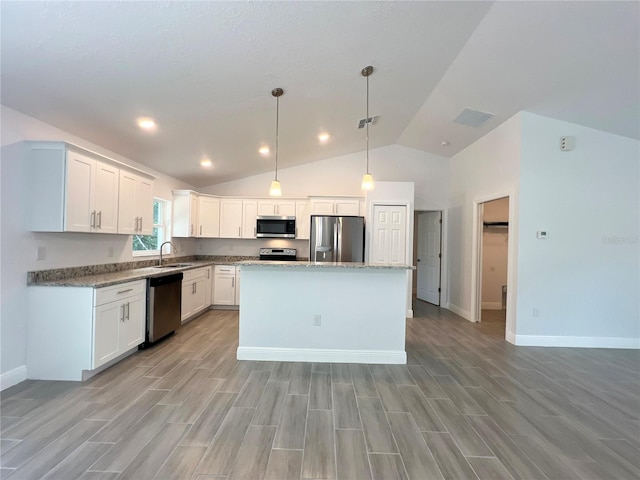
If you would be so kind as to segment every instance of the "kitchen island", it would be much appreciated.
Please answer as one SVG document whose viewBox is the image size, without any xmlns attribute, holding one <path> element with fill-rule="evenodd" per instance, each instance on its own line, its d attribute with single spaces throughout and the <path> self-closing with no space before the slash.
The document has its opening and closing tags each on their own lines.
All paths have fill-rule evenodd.
<svg viewBox="0 0 640 480">
<path fill-rule="evenodd" d="M 265 262 L 246 261 L 237 263 L 242 271 L 242 289 L 240 297 L 239 342 L 236 358 L 245 360 L 402 364 L 406 363 L 405 338 L 407 271 L 415 267 L 407 265 L 384 264 L 291 262 Z"/>
</svg>

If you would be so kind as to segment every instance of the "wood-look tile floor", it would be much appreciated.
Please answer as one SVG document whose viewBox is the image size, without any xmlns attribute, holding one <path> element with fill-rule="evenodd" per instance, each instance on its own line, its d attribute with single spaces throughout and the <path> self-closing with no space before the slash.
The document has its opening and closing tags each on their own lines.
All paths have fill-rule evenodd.
<svg viewBox="0 0 640 480">
<path fill-rule="evenodd" d="M 151 349 L 140 351 L 86 383 L 27 381 L 1 393 L 1 478 L 20 479 L 248 479 L 252 480 L 325 479 L 636 479 L 640 477 L 640 360 L 638 351 L 521 347 L 505 343 L 503 319 L 489 315 L 481 325 L 472 324 L 449 312 L 418 301 L 415 307 L 416 318 L 407 321 L 408 365 L 350 365 L 236 361 L 235 356 L 238 331 L 238 312 L 210 311 L 184 326 L 174 337 Z"/>
</svg>

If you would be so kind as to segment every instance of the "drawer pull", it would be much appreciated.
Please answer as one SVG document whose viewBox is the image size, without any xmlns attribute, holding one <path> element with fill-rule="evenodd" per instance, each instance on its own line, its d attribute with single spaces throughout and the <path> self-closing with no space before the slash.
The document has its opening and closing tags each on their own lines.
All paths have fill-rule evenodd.
<svg viewBox="0 0 640 480">
<path fill-rule="evenodd" d="M 130 288 L 128 289 L 122 290 L 117 292 L 117 294 L 121 294 L 126 293 L 134 290 L 132 289 L 134 288 Z"/>
</svg>

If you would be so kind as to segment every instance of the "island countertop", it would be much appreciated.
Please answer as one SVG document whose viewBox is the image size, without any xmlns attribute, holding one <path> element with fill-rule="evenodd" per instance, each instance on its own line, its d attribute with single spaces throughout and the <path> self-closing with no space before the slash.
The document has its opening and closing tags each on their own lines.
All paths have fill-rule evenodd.
<svg viewBox="0 0 640 480">
<path fill-rule="evenodd" d="M 346 262 L 324 262 L 302 261 L 264 261 L 247 260 L 235 262 L 235 265 L 239 266 L 291 268 L 320 269 L 332 268 L 335 269 L 383 269 L 406 270 L 412 270 L 416 268 L 412 265 L 402 264 L 378 263 Z"/>
</svg>

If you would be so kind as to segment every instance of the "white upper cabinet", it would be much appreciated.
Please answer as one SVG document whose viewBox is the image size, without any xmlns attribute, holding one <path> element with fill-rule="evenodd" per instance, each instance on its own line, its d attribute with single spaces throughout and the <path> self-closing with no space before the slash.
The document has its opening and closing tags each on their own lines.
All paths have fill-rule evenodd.
<svg viewBox="0 0 640 480">
<path fill-rule="evenodd" d="M 218 238 L 220 235 L 220 200 L 215 197 L 205 196 L 201 195 L 198 200 L 198 227 L 197 236 L 205 238 Z"/>
<path fill-rule="evenodd" d="M 247 238 L 249 239 L 256 238 L 256 223 L 258 212 L 258 202 L 255 200 L 243 200 L 243 209 L 242 232 L 242 238 Z"/>
<path fill-rule="evenodd" d="M 296 216 L 296 201 L 278 200 L 273 200 L 269 199 L 267 200 L 258 200 L 258 215 L 263 216 L 275 215 L 280 216 Z"/>
<path fill-rule="evenodd" d="M 128 216 L 136 217 L 131 208 L 138 208 L 135 201 L 136 187 L 134 179 L 142 179 L 139 175 L 125 176 L 121 175 L 135 169 L 63 142 L 25 142 L 32 190 L 31 227 L 33 231 L 57 232 L 134 233 L 130 229 L 135 226 L 135 221 L 127 221 Z M 151 199 L 153 180 L 147 177 L 142 188 L 147 196 Z M 152 200 L 143 205 L 147 212 L 148 227 L 150 233 Z M 122 197 L 128 200 L 121 202 L 120 188 L 122 178 Z M 120 210 L 124 213 L 120 221 Z M 133 194 L 134 202 L 129 199 Z"/>
<path fill-rule="evenodd" d="M 193 237 L 197 236 L 198 226 L 198 204 L 199 195 L 193 191 L 183 190 L 173 192 L 173 208 L 172 235 L 175 237 Z"/>
<path fill-rule="evenodd" d="M 242 238 L 243 208 L 243 199 L 221 199 L 220 204 L 220 238 Z"/>
<path fill-rule="evenodd" d="M 360 215 L 360 198 L 352 197 L 310 197 L 310 215 L 339 215 L 356 216 Z"/>
<path fill-rule="evenodd" d="M 310 231 L 310 223 L 309 202 L 305 201 L 295 201 L 296 213 L 296 239 L 309 239 Z"/>
<path fill-rule="evenodd" d="M 117 233 L 118 219 L 119 183 L 119 168 L 96 160 L 96 169 L 94 203 L 95 214 L 96 218 L 94 228 L 98 233 Z"/>
<path fill-rule="evenodd" d="M 151 235 L 153 232 L 153 181 L 145 178 L 139 177 L 136 184 L 135 203 L 135 218 L 139 218 L 139 226 L 138 233 L 145 235 Z"/>
<path fill-rule="evenodd" d="M 89 232 L 93 230 L 95 223 L 95 211 L 93 204 L 96 165 L 94 160 L 84 156 L 75 152 L 69 151 L 67 157 L 65 191 L 64 227 L 60 230 L 75 232 Z M 39 201 L 35 201 L 33 206 L 36 211 L 39 207 Z M 33 200 L 37 199 L 38 192 L 34 191 L 36 196 Z"/>
<path fill-rule="evenodd" d="M 108 233 L 117 233 L 119 174 L 118 168 L 75 152 L 67 151 L 65 218 L 64 231 Z M 33 207 L 38 208 L 37 204 Z"/>
<path fill-rule="evenodd" d="M 153 229 L 153 181 L 125 170 L 120 170 L 118 213 L 118 233 L 125 234 L 150 235 Z"/>
</svg>

